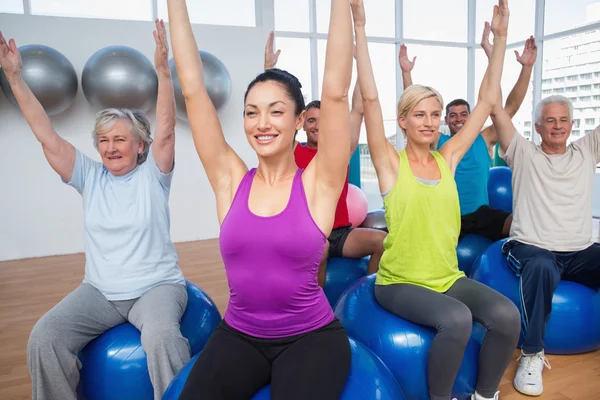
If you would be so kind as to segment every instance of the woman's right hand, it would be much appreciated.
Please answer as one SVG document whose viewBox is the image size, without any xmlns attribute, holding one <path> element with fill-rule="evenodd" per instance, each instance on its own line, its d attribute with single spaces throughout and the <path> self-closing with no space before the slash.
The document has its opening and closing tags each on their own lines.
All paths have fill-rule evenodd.
<svg viewBox="0 0 600 400">
<path fill-rule="evenodd" d="M 277 64 L 278 60 L 281 50 L 274 51 L 274 33 L 275 32 L 271 31 L 268 38 L 267 42 L 265 46 L 264 69 L 265 71 L 269 69 L 275 68 L 276 64 Z"/>
<path fill-rule="evenodd" d="M 0 31 L 0 65 L 10 83 L 12 77 L 21 73 L 22 65 L 22 61 L 21 56 L 18 50 L 14 39 L 10 39 L 7 43 L 2 33 Z"/>
</svg>

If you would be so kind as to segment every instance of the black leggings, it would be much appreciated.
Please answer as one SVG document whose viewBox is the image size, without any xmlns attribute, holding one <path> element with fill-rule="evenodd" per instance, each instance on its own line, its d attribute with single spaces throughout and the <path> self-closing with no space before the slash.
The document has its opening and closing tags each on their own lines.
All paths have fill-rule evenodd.
<svg viewBox="0 0 600 400">
<path fill-rule="evenodd" d="M 264 385 L 271 384 L 271 400 L 338 400 L 342 392 L 350 370 L 351 354 L 349 342 L 345 330 L 337 319 L 327 325 L 309 333 L 278 339 L 263 339 L 250 336 L 233 329 L 225 321 L 221 322 L 209 339 L 193 367 L 180 396 L 180 400 L 200 399 L 205 400 L 250 400 Z"/>
<path fill-rule="evenodd" d="M 481 396 L 492 398 L 509 363 L 515 350 L 520 332 L 520 314 L 515 305 L 507 298 L 489 287 L 468 278 L 459 278 L 446 293 L 441 293 L 422 287 L 409 284 L 375 285 L 375 295 L 378 303 L 387 310 L 409 321 L 436 329 L 437 333 L 430 347 L 428 358 L 428 381 L 431 400 L 449 400 L 454 382 L 462 361 L 464 351 L 471 335 L 473 319 L 482 324 L 487 330 L 479 355 L 479 368 L 476 389 Z"/>
</svg>

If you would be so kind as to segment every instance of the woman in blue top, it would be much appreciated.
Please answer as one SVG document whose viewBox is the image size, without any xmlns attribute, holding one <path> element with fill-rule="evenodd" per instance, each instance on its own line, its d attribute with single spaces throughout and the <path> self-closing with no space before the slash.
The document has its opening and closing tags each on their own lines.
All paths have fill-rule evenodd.
<svg viewBox="0 0 600 400">
<path fill-rule="evenodd" d="M 23 114 L 39 142 L 50 165 L 64 181 L 77 190 L 83 197 L 86 262 L 84 282 L 43 316 L 35 325 L 30 336 L 27 350 L 28 364 L 32 380 L 32 400 L 50 399 L 75 400 L 81 365 L 77 355 L 93 339 L 112 327 L 128 321 L 141 330 L 142 345 L 147 354 L 150 377 L 154 387 L 154 399 L 159 399 L 174 376 L 190 358 L 189 343 L 180 333 L 179 322 L 187 304 L 185 282 L 169 232 L 170 226 L 168 200 L 174 164 L 174 142 L 175 108 L 173 88 L 168 62 L 168 47 L 164 22 L 156 20 L 155 42 L 155 64 L 158 75 L 157 124 L 154 141 L 150 137 L 150 123 L 142 112 L 123 109 L 107 109 L 98 113 L 93 133 L 94 142 L 103 162 L 96 162 L 82 153 L 56 133 L 48 116 L 21 76 L 21 58 L 13 38 L 8 44 L 0 33 L 0 62 Z"/>
</svg>

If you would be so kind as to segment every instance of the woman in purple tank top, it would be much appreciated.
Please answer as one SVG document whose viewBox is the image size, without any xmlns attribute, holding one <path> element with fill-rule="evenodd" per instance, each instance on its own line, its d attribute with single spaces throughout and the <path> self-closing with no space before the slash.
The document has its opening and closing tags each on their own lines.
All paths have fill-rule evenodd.
<svg viewBox="0 0 600 400">
<path fill-rule="evenodd" d="M 244 98 L 244 129 L 249 143 L 256 153 L 260 163 L 250 171 L 225 140 L 219 120 L 203 81 L 203 68 L 187 12 L 185 0 L 168 0 L 170 30 L 175 61 L 185 100 L 195 145 L 216 197 L 218 217 L 221 225 L 220 246 L 230 289 L 230 298 L 224 320 L 210 338 L 190 373 L 180 399 L 247 400 L 264 386 L 271 383 L 271 399 L 339 399 L 349 372 L 351 355 L 348 339 L 342 325 L 336 320 L 317 279 L 318 267 L 333 224 L 336 206 L 345 181 L 350 152 L 348 91 L 351 79 L 353 40 L 351 13 L 348 0 L 333 0 L 323 82 L 319 152 L 304 171 L 297 168 L 293 153 L 294 136 L 304 121 L 304 102 L 299 81 L 286 71 L 271 69 L 257 76 L 249 85 Z"/>
</svg>

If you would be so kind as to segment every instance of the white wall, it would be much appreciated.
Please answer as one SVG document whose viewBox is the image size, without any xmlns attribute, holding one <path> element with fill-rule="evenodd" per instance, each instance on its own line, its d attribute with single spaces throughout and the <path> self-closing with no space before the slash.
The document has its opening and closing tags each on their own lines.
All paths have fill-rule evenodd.
<svg viewBox="0 0 600 400">
<path fill-rule="evenodd" d="M 83 226 L 81 197 L 75 190 L 65 185 L 47 163 L 39 145 L 18 109 L 1 94 L 0 99 L 0 169 L 3 183 L 0 192 L 0 261 L 5 260 L 83 252 Z M 65 55 L 75 67 L 80 81 L 84 64 L 95 51 L 110 45 L 126 45 L 139 50 L 152 61 L 154 51 L 153 22 L 141 22 L 0 14 L 0 26 L 5 37 L 14 37 L 18 46 L 29 44 L 42 44 L 52 47 Z M 242 119 L 243 95 L 247 85 L 262 69 L 264 46 L 268 33 L 264 28 L 250 28 L 198 25 L 193 29 L 200 48 L 217 56 L 228 68 L 234 84 L 230 100 L 219 113 L 227 140 L 249 166 L 256 166 L 256 157 L 245 138 Z M 177 120 L 176 166 L 170 198 L 172 239 L 176 242 L 219 237 L 214 196 L 194 148 L 189 127 L 186 122 Z M 51 119 L 56 131 L 85 153 L 100 160 L 93 146 L 91 135 L 96 110 L 85 100 L 80 84 L 75 104 L 67 111 Z M 149 116 L 154 125 L 155 113 L 151 109 Z"/>
</svg>

